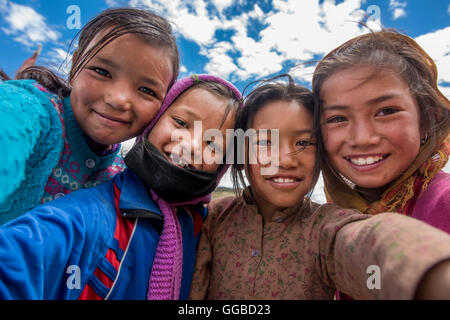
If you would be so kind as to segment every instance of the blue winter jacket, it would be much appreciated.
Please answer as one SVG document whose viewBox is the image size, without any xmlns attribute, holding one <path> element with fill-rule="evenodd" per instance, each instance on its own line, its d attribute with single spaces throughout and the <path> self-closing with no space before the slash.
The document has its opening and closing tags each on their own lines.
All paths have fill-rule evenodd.
<svg viewBox="0 0 450 320">
<path fill-rule="evenodd" d="M 39 206 L 20 217 L 0 227 L 0 299 L 146 299 L 149 280 L 156 248 L 163 223 L 162 213 L 155 202 L 150 198 L 146 188 L 137 176 L 129 170 L 125 170 L 112 180 L 94 188 L 77 191 L 48 203 Z M 180 299 L 188 299 L 195 258 L 195 253 L 201 224 L 206 217 L 206 209 L 202 204 L 188 210 L 179 207 L 177 214 L 181 225 L 183 245 L 183 266 Z M 115 200 L 115 190 L 117 203 L 120 210 L 116 211 Z"/>
</svg>

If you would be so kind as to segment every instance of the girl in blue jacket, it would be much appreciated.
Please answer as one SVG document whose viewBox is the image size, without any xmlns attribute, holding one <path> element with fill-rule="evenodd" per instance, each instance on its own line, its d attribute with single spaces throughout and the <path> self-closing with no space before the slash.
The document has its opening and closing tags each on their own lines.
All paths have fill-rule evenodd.
<svg viewBox="0 0 450 320">
<path fill-rule="evenodd" d="M 0 228 L 0 299 L 187 299 L 194 266 L 195 253 L 198 236 L 207 211 L 203 206 L 229 166 L 223 161 L 226 153 L 226 144 L 220 136 L 224 137 L 226 130 L 233 128 L 235 112 L 239 106 L 240 92 L 231 84 L 215 76 L 201 75 L 180 80 L 170 90 L 158 114 L 124 159 L 129 168 L 117 175 L 111 180 L 97 187 L 78 191 L 36 208 Z M 201 152 L 201 161 L 193 156 Z M 211 128 L 216 134 L 209 134 Z"/>
<path fill-rule="evenodd" d="M 41 204 L 79 189 L 88 188 L 109 180 L 125 167 L 119 152 L 121 142 L 139 135 L 157 113 L 168 90 L 178 76 L 179 56 L 175 40 L 169 22 L 159 16 L 147 11 L 127 8 L 105 10 L 87 24 L 81 32 L 77 49 L 73 55 L 72 65 L 67 84 L 47 69 L 34 67 L 22 71 L 17 77 L 28 80 L 7 81 L 0 84 L 0 149 L 4 151 L 0 167 L 0 225 Z"/>
</svg>

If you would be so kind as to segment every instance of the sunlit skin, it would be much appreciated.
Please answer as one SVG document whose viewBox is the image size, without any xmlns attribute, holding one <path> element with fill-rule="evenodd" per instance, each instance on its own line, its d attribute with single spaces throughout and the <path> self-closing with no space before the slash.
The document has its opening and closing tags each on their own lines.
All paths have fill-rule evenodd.
<svg viewBox="0 0 450 320">
<path fill-rule="evenodd" d="M 228 100 L 218 96 L 202 88 L 192 88 L 181 94 L 164 113 L 150 132 L 148 139 L 171 163 L 183 167 L 180 162 L 189 168 L 205 171 L 213 172 L 217 170 L 223 161 L 223 157 L 226 153 L 226 130 L 234 128 L 234 111 L 230 110 L 224 122 L 225 112 L 228 104 Z M 222 139 L 205 139 L 205 131 L 210 129 L 215 129 L 219 131 Z M 194 130 L 194 121 L 201 121 L 201 129 Z M 194 158 L 198 156 L 202 159 Z"/>
<path fill-rule="evenodd" d="M 419 152 L 421 135 L 420 129 L 418 104 L 404 80 L 394 73 L 385 70 L 364 82 L 373 69 L 366 66 L 360 66 L 339 71 L 332 75 L 325 81 L 321 90 L 321 98 L 324 112 L 321 117 L 322 130 L 326 151 L 331 162 L 335 169 L 355 184 L 369 202 L 378 199 L 389 183 L 401 175 L 415 159 Z"/>
<path fill-rule="evenodd" d="M 104 150 L 114 144 L 122 142 L 138 135 L 154 117 L 158 111 L 165 96 L 172 78 L 173 72 L 169 56 L 164 48 L 152 46 L 134 34 L 126 34 L 114 40 L 95 55 L 72 81 L 71 104 L 74 115 L 81 129 L 90 139 L 90 146 L 93 151 L 99 151 Z M 93 40 L 94 44 L 103 34 L 99 34 Z"/>
<path fill-rule="evenodd" d="M 268 103 L 256 113 L 250 127 L 258 132 L 265 129 L 270 130 L 274 129 L 279 130 L 278 161 L 276 173 L 269 175 L 261 175 L 261 169 L 275 164 L 262 161 L 265 165 L 259 163 L 247 165 L 246 175 L 251 185 L 258 207 L 262 214 L 265 221 L 270 221 L 276 211 L 300 204 L 311 188 L 316 156 L 315 139 L 312 138 L 312 116 L 306 108 L 295 101 L 276 101 Z M 271 135 L 262 134 L 254 141 L 261 154 L 262 148 L 270 147 L 274 142 Z M 302 148 L 302 152 L 295 152 Z"/>
</svg>

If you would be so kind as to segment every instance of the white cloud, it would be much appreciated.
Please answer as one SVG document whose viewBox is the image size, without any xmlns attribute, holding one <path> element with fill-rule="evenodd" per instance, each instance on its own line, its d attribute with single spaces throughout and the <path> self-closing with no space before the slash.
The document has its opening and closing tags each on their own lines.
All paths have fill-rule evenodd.
<svg viewBox="0 0 450 320">
<path fill-rule="evenodd" d="M 110 7 L 115 7 L 126 6 L 126 4 L 122 3 L 125 1 L 123 0 L 107 0 L 105 1 L 107 6 Z"/>
<path fill-rule="evenodd" d="M 206 0 L 195 0 L 188 2 L 181 0 L 164 1 L 160 0 L 132 0 L 128 3 L 133 6 L 144 6 L 160 13 L 178 26 L 178 32 L 184 37 L 197 43 L 201 48 L 200 53 L 209 59 L 205 67 L 205 72 L 216 74 L 226 78 L 245 81 L 253 77 L 262 78 L 281 71 L 287 63 L 300 66 L 291 71 L 297 79 L 310 82 L 314 66 L 301 64 L 318 58 L 348 40 L 369 31 L 357 24 L 368 15 L 361 7 L 365 0 L 345 0 L 337 4 L 336 0 L 312 1 L 284 0 L 273 0 L 273 10 L 267 13 L 263 12 L 258 5 L 254 5 L 253 10 L 227 17 L 222 14 L 223 10 L 231 5 L 232 1 L 211 0 L 208 5 L 215 5 L 219 14 L 208 12 Z M 433 58 L 438 66 L 440 82 L 450 82 L 450 63 L 449 44 L 441 40 L 450 38 L 448 28 L 417 38 Z M 406 11 L 407 3 L 404 1 L 390 0 L 389 9 L 398 18 L 404 14 L 400 10 Z M 256 36 L 250 36 L 248 29 L 251 19 L 256 19 L 264 25 Z M 228 40 L 218 39 L 215 36 L 217 30 L 231 30 L 235 33 Z M 378 25 L 368 23 L 369 29 L 380 30 Z"/>
<path fill-rule="evenodd" d="M 249 13 L 249 17 L 250 17 L 254 19 L 261 20 L 259 21 L 263 20 L 264 16 L 264 13 L 258 5 L 259 4 L 255 4 L 254 9 L 254 10 Z"/>
<path fill-rule="evenodd" d="M 72 55 L 68 53 L 65 49 L 55 47 L 50 50 L 43 56 L 40 58 L 43 65 L 44 65 L 61 77 L 65 79 L 67 78 L 70 72 L 71 65 L 72 61 Z"/>
<path fill-rule="evenodd" d="M 407 3 L 396 0 L 390 0 L 389 6 L 389 10 L 391 11 L 393 15 L 393 19 L 395 20 L 401 17 L 405 17 L 407 15 L 405 9 L 407 5 Z"/>
<path fill-rule="evenodd" d="M 259 32 L 260 40 L 256 41 L 249 37 L 245 29 L 239 31 L 232 39 L 234 48 L 243 55 L 237 60 L 239 69 L 237 73 L 241 79 L 256 74 L 263 76 L 280 71 L 284 62 L 289 60 L 298 63 L 313 59 L 315 55 L 322 55 L 343 42 L 368 30 L 362 30 L 357 23 L 364 17 L 364 11 L 360 10 L 361 0 L 347 0 L 337 5 L 331 0 L 325 0 L 322 5 L 317 1 L 302 2 L 293 0 L 282 1 L 277 0 L 273 1 L 274 11 L 261 18 L 268 26 Z M 296 71 L 296 75 L 303 79 L 310 79 L 311 68 Z M 249 16 L 255 15 L 254 11 L 241 16 L 241 22 L 246 24 Z"/>
<path fill-rule="evenodd" d="M 237 71 L 237 67 L 234 63 L 229 53 L 233 48 L 229 42 L 221 42 L 213 44 L 215 45 L 211 48 L 206 48 L 202 49 L 202 54 L 209 57 L 209 61 L 204 68 L 207 73 L 215 74 L 219 76 L 224 78 L 228 78 L 233 72 Z"/>
<path fill-rule="evenodd" d="M 450 26 L 443 29 L 438 30 L 434 32 L 428 33 L 415 38 L 416 42 L 426 51 L 435 62 L 438 70 L 438 83 L 446 82 L 450 84 L 450 41 L 447 39 L 450 39 Z M 449 98 L 450 94 L 448 86 L 443 92 L 446 91 L 446 96 Z"/>
<path fill-rule="evenodd" d="M 181 0 L 173 0 L 169 1 L 161 0 L 131 0 L 129 4 L 133 6 L 141 7 L 142 6 L 149 8 L 161 14 L 169 20 L 176 24 L 180 33 L 186 38 L 194 41 L 201 45 L 207 45 L 213 41 L 215 31 L 221 26 L 221 22 L 217 16 L 210 16 L 207 10 L 207 4 L 202 0 L 194 0 L 189 2 L 190 7 L 187 6 L 188 2 Z"/>
<path fill-rule="evenodd" d="M 41 44 L 45 42 L 54 42 L 58 40 L 60 36 L 58 32 L 49 27 L 45 22 L 45 18 L 30 7 L 21 5 L 11 2 L 2 1 L 0 4 L 0 10 L 6 22 L 9 24 L 8 28 L 1 29 L 7 34 L 13 36 L 15 41 L 19 42 L 29 47 L 34 47 L 38 44 Z"/>
<path fill-rule="evenodd" d="M 405 17 L 406 15 L 406 11 L 402 8 L 395 8 L 393 11 L 393 19 L 395 20 L 401 17 Z"/>
<path fill-rule="evenodd" d="M 449 86 L 443 87 L 445 86 L 439 86 L 439 90 L 450 100 L 450 88 Z M 450 162 L 449 163 L 450 165 Z"/>
<path fill-rule="evenodd" d="M 292 68 L 289 72 L 289 74 L 293 76 L 296 79 L 309 83 L 311 83 L 315 67 L 315 65 L 307 64 L 301 64 Z"/>
<path fill-rule="evenodd" d="M 211 0 L 212 4 L 214 4 L 214 5 L 220 13 L 222 13 L 224 9 L 229 7 L 233 2 L 233 0 Z"/>
</svg>

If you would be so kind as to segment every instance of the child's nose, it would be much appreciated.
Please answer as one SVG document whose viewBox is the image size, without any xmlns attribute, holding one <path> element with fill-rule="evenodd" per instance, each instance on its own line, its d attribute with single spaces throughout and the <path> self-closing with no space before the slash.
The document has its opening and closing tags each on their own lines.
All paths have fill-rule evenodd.
<svg viewBox="0 0 450 320">
<path fill-rule="evenodd" d="M 109 91 L 105 95 L 105 102 L 109 105 L 114 109 L 123 111 L 131 109 L 132 103 L 132 91 L 129 87 L 122 85 L 115 85 L 110 87 Z"/>
<path fill-rule="evenodd" d="M 294 167 L 297 165 L 297 154 L 295 149 L 288 146 L 280 146 L 279 155 L 279 166 L 286 169 Z"/>
<path fill-rule="evenodd" d="M 371 121 L 359 121 L 354 123 L 349 133 L 348 139 L 349 143 L 352 147 L 362 147 L 367 146 L 374 145 L 378 144 L 380 140 L 380 136 L 378 132 L 377 126 Z"/>
<path fill-rule="evenodd" d="M 176 143 L 177 147 L 171 152 L 177 152 L 181 156 L 187 159 L 189 157 L 192 164 L 198 164 L 201 158 L 202 146 L 202 141 L 193 135 L 193 133 L 187 130 L 181 130 L 178 134 L 178 140 Z"/>
</svg>

